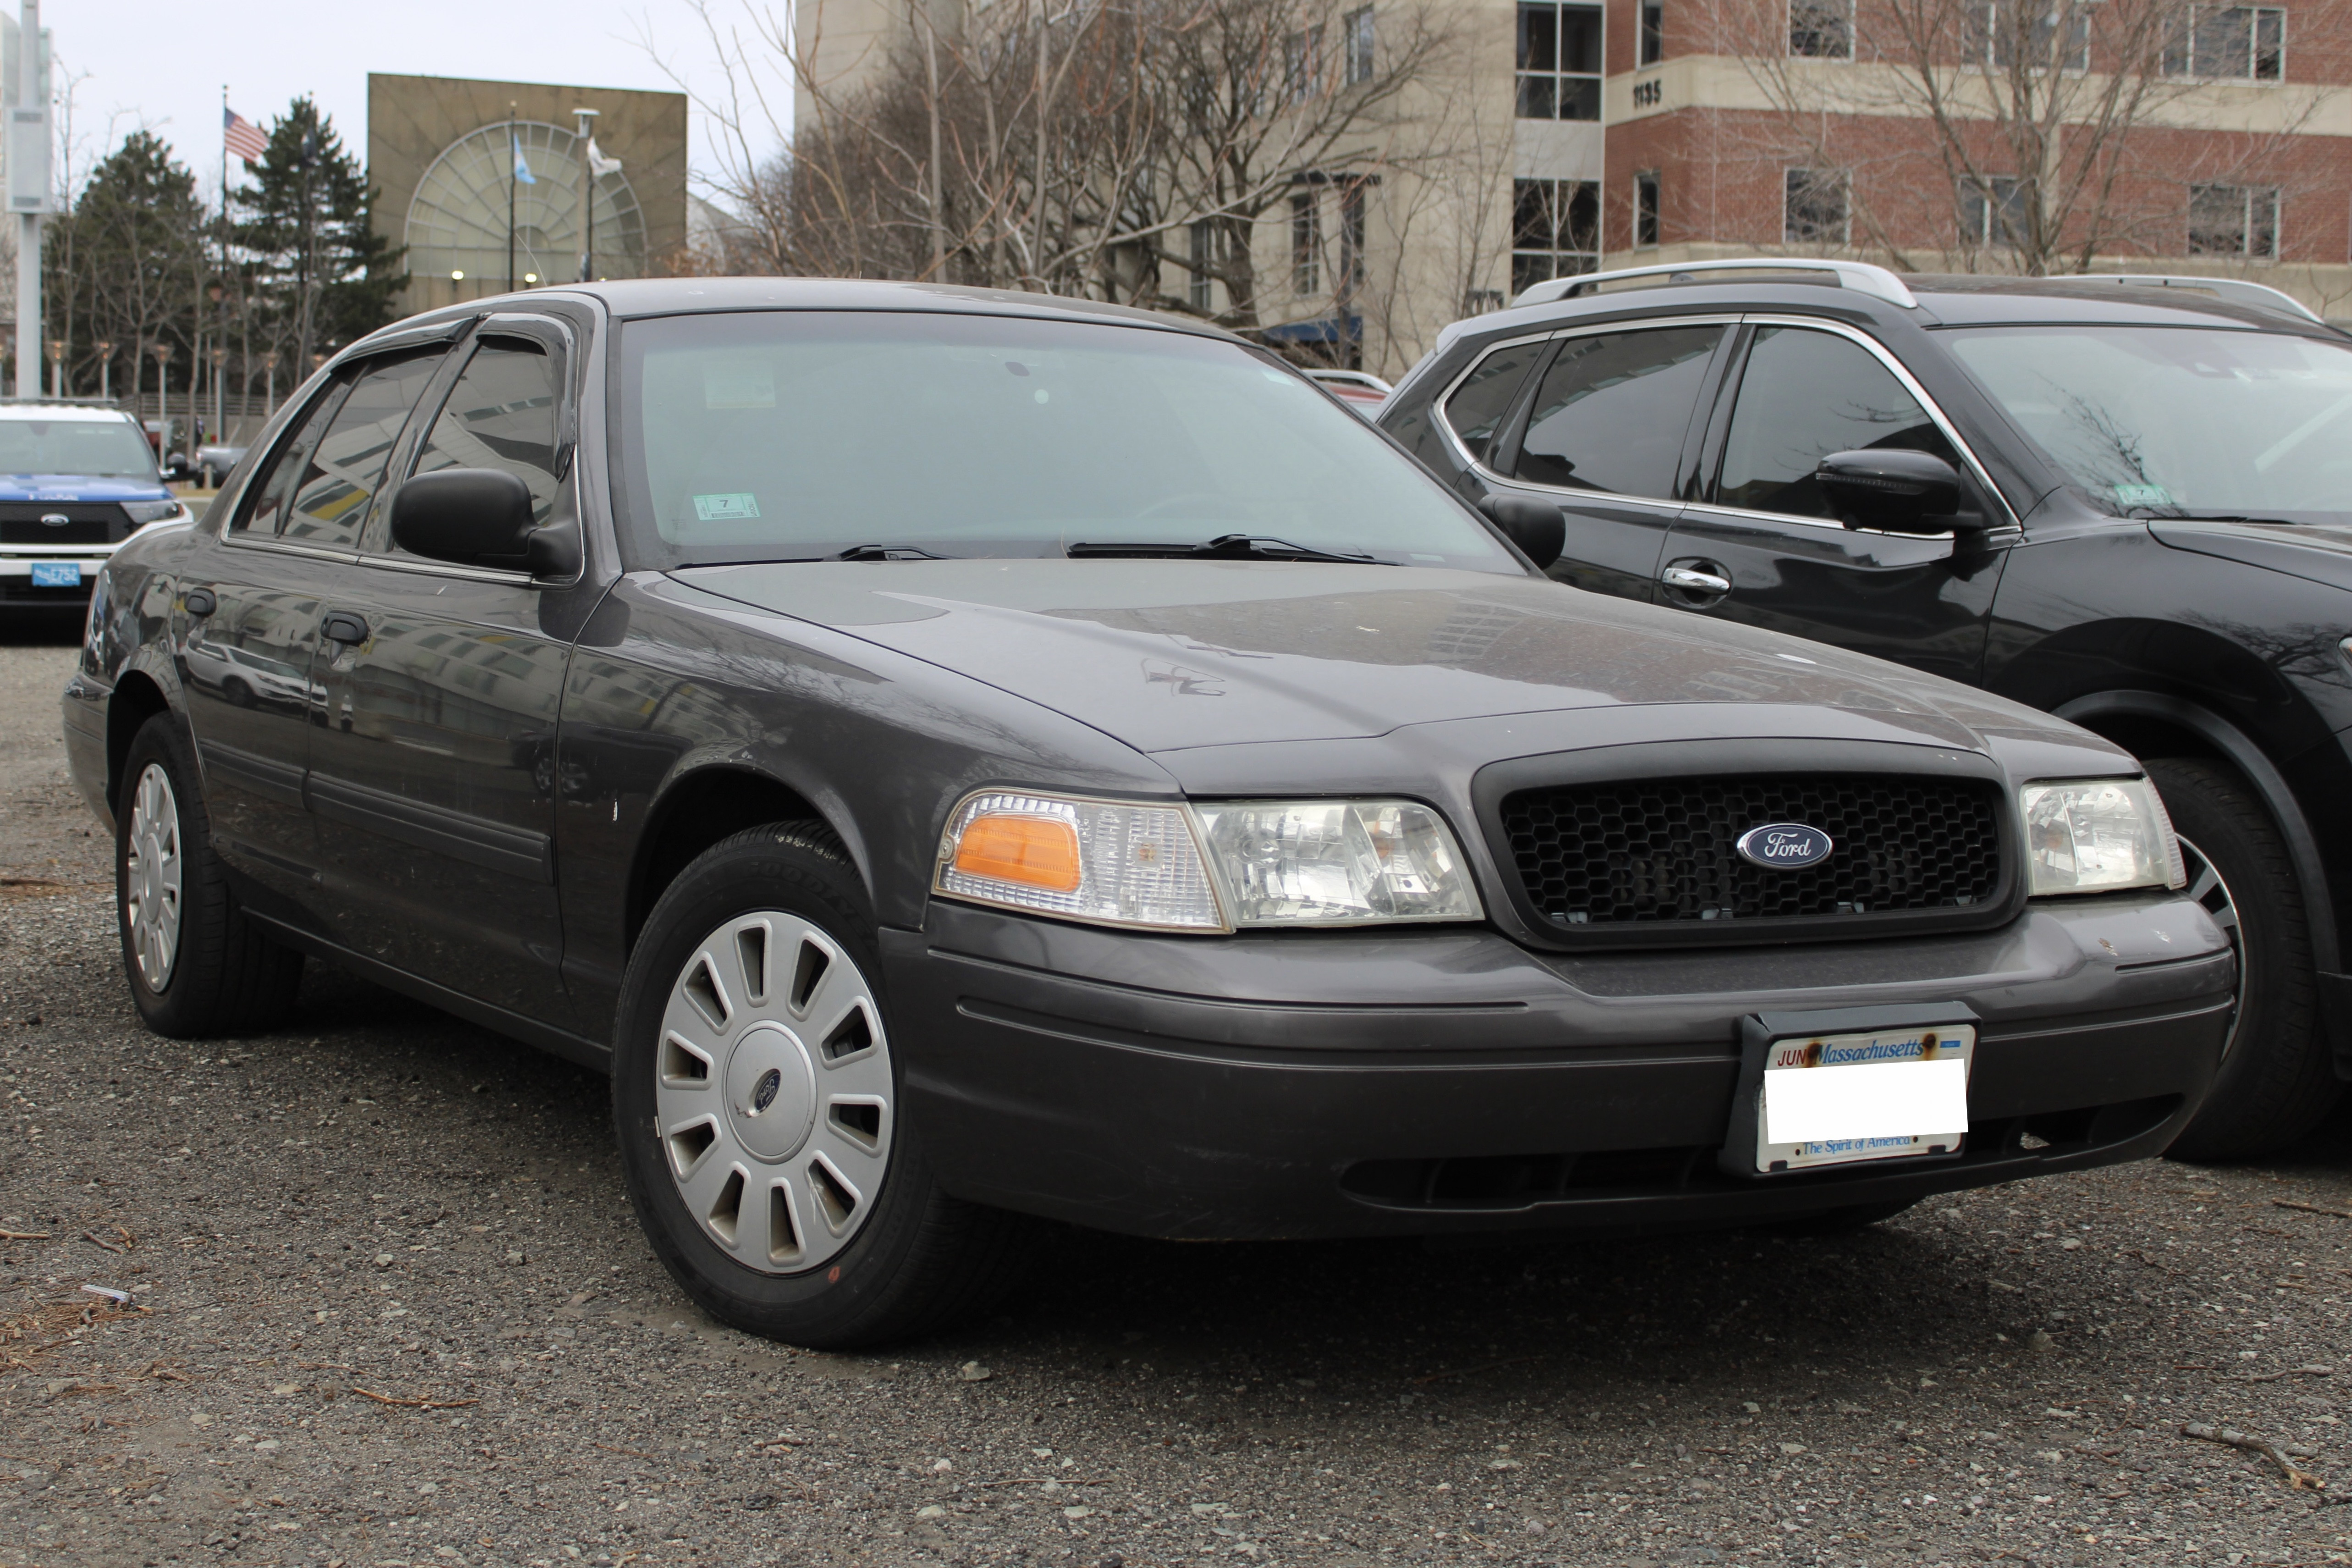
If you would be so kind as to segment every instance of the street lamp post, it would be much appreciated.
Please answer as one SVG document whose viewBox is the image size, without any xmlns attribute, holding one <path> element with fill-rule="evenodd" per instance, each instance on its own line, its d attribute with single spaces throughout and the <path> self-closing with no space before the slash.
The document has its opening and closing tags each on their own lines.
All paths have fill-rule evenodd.
<svg viewBox="0 0 2352 1568">
<path fill-rule="evenodd" d="M 226 347 L 216 344 L 209 352 L 212 366 L 215 421 L 212 432 L 214 442 L 224 441 L 226 427 L 224 385 L 225 382 L 224 366 L 229 353 Z"/>
<path fill-rule="evenodd" d="M 574 110 L 580 155 L 580 219 L 581 250 L 578 280 L 583 283 L 593 281 L 593 203 L 595 179 L 590 149 L 593 123 L 600 112 L 594 109 L 578 108 Z"/>
<path fill-rule="evenodd" d="M 52 364 L 51 384 L 51 396 L 58 398 L 64 397 L 62 364 L 68 346 L 62 338 L 51 338 L 45 345 Z"/>
<path fill-rule="evenodd" d="M 170 424 L 168 382 L 168 365 L 173 354 L 174 345 L 167 342 L 151 343 L 149 352 L 158 363 L 158 403 L 159 419 L 163 427 L 158 445 L 159 456 L 170 443 Z"/>
<path fill-rule="evenodd" d="M 275 349 L 265 353 L 263 359 L 266 369 L 267 384 L 265 418 L 274 417 L 276 409 L 275 388 L 275 373 L 279 361 L 279 353 Z"/>
<path fill-rule="evenodd" d="M 116 350 L 116 344 L 111 340 L 101 340 L 93 344 L 100 361 L 101 374 L 101 401 L 110 402 L 110 363 Z"/>
</svg>

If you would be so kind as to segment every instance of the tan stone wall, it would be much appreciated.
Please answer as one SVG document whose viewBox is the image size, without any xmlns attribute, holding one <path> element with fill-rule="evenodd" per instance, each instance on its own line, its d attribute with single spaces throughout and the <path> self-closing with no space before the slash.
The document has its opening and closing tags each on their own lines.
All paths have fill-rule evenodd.
<svg viewBox="0 0 2352 1568">
<path fill-rule="evenodd" d="M 644 219 L 646 266 L 655 271 L 687 242 L 688 101 L 683 93 L 370 73 L 367 176 L 377 190 L 373 212 L 376 229 L 396 246 L 404 242 L 405 219 L 419 182 L 445 149 L 473 131 L 514 118 L 572 127 L 576 108 L 598 110 L 594 135 L 602 152 L 619 160 Z M 412 284 L 406 310 L 449 303 L 451 285 L 438 279 L 429 293 Z M 504 280 L 475 279 L 474 297 L 496 291 Z"/>
</svg>

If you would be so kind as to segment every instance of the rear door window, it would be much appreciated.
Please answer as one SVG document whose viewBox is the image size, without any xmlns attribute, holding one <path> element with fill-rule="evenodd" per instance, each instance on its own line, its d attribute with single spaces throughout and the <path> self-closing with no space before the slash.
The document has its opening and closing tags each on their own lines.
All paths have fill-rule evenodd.
<svg viewBox="0 0 2352 1568">
<path fill-rule="evenodd" d="M 1825 519 L 1835 515 L 1812 476 L 1821 458 L 1833 453 L 1871 447 L 1926 451 L 1958 465 L 1957 455 L 1937 425 L 1898 378 L 1867 350 L 1839 335 L 1801 328 L 1769 326 L 1758 329 L 1748 357 L 1726 442 L 1717 498 L 1723 506 Z"/>
<path fill-rule="evenodd" d="M 1515 467 L 1516 478 L 1534 483 L 1621 495 L 1664 499 L 1674 495 L 1676 468 L 1697 399 L 1727 326 L 1712 324 L 1589 334 L 1566 340 L 1538 388 Z"/>
<path fill-rule="evenodd" d="M 287 506 L 281 537 L 308 544 L 335 548 L 353 547 L 382 481 L 391 452 L 443 353 L 440 350 L 376 362 L 360 373 L 304 463 Z"/>
</svg>

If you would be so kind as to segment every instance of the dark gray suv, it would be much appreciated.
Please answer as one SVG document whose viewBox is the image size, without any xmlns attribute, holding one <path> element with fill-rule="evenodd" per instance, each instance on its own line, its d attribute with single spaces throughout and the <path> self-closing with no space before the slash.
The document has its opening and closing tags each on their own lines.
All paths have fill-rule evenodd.
<svg viewBox="0 0 2352 1568">
<path fill-rule="evenodd" d="M 310 954 L 613 1074 L 616 1128 L 638 1216 L 681 1285 L 727 1321 L 814 1345 L 871 1342 L 970 1311 L 1011 1277 L 1034 1216 L 1174 1238 L 1448 1235 L 1578 1226 L 1867 1223 L 1939 1191 L 2135 1158 L 2163 1148 L 2207 1089 L 2229 1018 L 2235 966 L 2225 936 L 2194 900 L 2156 793 L 2122 750 L 2058 719 L 1874 659 L 1560 586 L 1530 563 L 1559 546 L 1556 509 L 1485 518 L 1306 378 L 1233 337 L 1130 310 L 1018 295 L 860 282 L 696 279 L 554 289 L 434 313 L 354 345 L 295 396 L 200 525 L 131 542 L 103 577 L 63 711 L 75 776 L 116 832 L 125 972 L 142 1014 L 172 1036 L 258 1027 L 284 1009 Z M 301 672 L 292 701 L 240 703 L 205 675 L 233 651 Z"/>
</svg>

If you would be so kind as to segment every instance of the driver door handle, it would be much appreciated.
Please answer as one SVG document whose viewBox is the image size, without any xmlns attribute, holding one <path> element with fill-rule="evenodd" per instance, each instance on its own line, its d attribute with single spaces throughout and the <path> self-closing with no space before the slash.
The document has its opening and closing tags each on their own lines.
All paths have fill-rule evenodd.
<svg viewBox="0 0 2352 1568">
<path fill-rule="evenodd" d="M 1696 594 L 1724 595 L 1732 591 L 1733 584 L 1727 577 L 1690 566 L 1678 564 L 1666 567 L 1661 574 L 1659 581 L 1666 586 Z"/>
<path fill-rule="evenodd" d="M 356 613 L 335 611 L 326 615 L 320 624 L 320 634 L 328 639 L 349 645 L 362 644 L 368 640 L 369 629 L 366 620 Z"/>
</svg>

